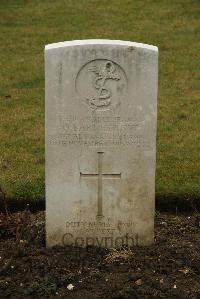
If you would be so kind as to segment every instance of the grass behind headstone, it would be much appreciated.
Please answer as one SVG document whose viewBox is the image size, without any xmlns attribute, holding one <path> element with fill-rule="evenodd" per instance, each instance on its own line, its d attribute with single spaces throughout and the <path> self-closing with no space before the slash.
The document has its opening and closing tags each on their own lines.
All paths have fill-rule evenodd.
<svg viewBox="0 0 200 299">
<path fill-rule="evenodd" d="M 199 46 L 198 42 L 199 20 L 200 7 L 198 1 L 192 0 L 183 1 L 177 0 L 164 1 L 156 0 L 108 0 L 62 0 L 52 1 L 0 0 L 1 28 L 0 33 L 1 39 L 0 60 L 1 64 L 0 93 L 0 117 L 1 121 L 0 132 L 1 145 L 0 150 L 0 185 L 9 198 L 36 200 L 44 198 L 44 67 L 43 52 L 45 44 L 74 39 L 103 38 L 128 40 L 157 45 L 159 49 L 159 85 L 158 108 L 157 161 L 156 190 L 156 196 L 161 197 L 173 196 L 179 198 L 196 198 L 200 196 L 199 175 L 200 164 L 199 160 L 200 144 L 199 128 L 200 108 L 198 93 Z"/>
</svg>

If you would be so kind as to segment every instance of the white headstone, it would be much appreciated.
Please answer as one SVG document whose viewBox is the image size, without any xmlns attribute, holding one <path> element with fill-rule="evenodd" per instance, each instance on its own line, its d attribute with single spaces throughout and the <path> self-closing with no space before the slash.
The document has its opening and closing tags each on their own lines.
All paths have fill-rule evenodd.
<svg viewBox="0 0 200 299">
<path fill-rule="evenodd" d="M 47 246 L 60 245 L 69 245 L 80 246 L 95 245 L 105 247 L 119 247 L 123 245 L 148 245 L 152 243 L 154 238 L 154 211 L 156 140 L 157 80 L 157 68 L 158 52 L 157 47 L 133 42 L 106 40 L 83 40 L 50 44 L 45 47 L 46 112 L 46 218 Z"/>
</svg>

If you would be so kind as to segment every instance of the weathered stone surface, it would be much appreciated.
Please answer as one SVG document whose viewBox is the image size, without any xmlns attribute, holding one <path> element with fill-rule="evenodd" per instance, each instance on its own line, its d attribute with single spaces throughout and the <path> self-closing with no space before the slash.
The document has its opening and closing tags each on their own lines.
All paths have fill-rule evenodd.
<svg viewBox="0 0 200 299">
<path fill-rule="evenodd" d="M 154 231 L 154 189 L 155 173 L 156 139 L 157 59 L 158 54 L 157 47 L 132 42 L 105 40 L 85 40 L 59 43 L 45 46 L 46 113 L 46 216 L 47 246 L 60 245 L 76 245 L 80 246 L 93 245 L 108 247 L 118 247 L 124 244 L 132 246 L 133 244 L 146 245 L 153 243 Z"/>
</svg>

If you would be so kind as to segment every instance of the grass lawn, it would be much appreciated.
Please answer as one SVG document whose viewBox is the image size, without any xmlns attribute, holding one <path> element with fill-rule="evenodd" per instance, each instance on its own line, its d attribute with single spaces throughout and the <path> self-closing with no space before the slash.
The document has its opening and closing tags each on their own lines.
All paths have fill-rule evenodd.
<svg viewBox="0 0 200 299">
<path fill-rule="evenodd" d="M 38 200 L 44 198 L 44 66 L 43 52 L 45 44 L 74 39 L 102 38 L 127 40 L 141 42 L 159 46 L 159 85 L 158 108 L 157 161 L 156 190 L 156 198 L 200 198 L 200 161 L 199 157 L 200 149 L 200 97 L 198 93 L 199 47 L 200 43 L 199 26 L 200 5 L 199 0 L 83 0 L 0 0 L 0 35 L 1 39 L 0 54 L 0 141 L 0 185 L 6 194 L 8 198 Z"/>
</svg>

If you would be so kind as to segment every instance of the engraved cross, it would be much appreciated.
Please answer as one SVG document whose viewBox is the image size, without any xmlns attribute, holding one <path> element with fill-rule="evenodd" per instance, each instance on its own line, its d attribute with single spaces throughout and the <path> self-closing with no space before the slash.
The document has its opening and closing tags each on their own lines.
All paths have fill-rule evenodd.
<svg viewBox="0 0 200 299">
<path fill-rule="evenodd" d="M 98 178 L 98 211 L 97 215 L 98 217 L 102 217 L 103 216 L 102 211 L 102 183 L 103 179 L 120 179 L 121 177 L 121 173 L 115 174 L 107 174 L 102 172 L 103 152 L 98 152 L 98 173 L 90 174 L 85 174 L 80 172 L 80 176 L 82 177 L 89 178 Z"/>
</svg>

